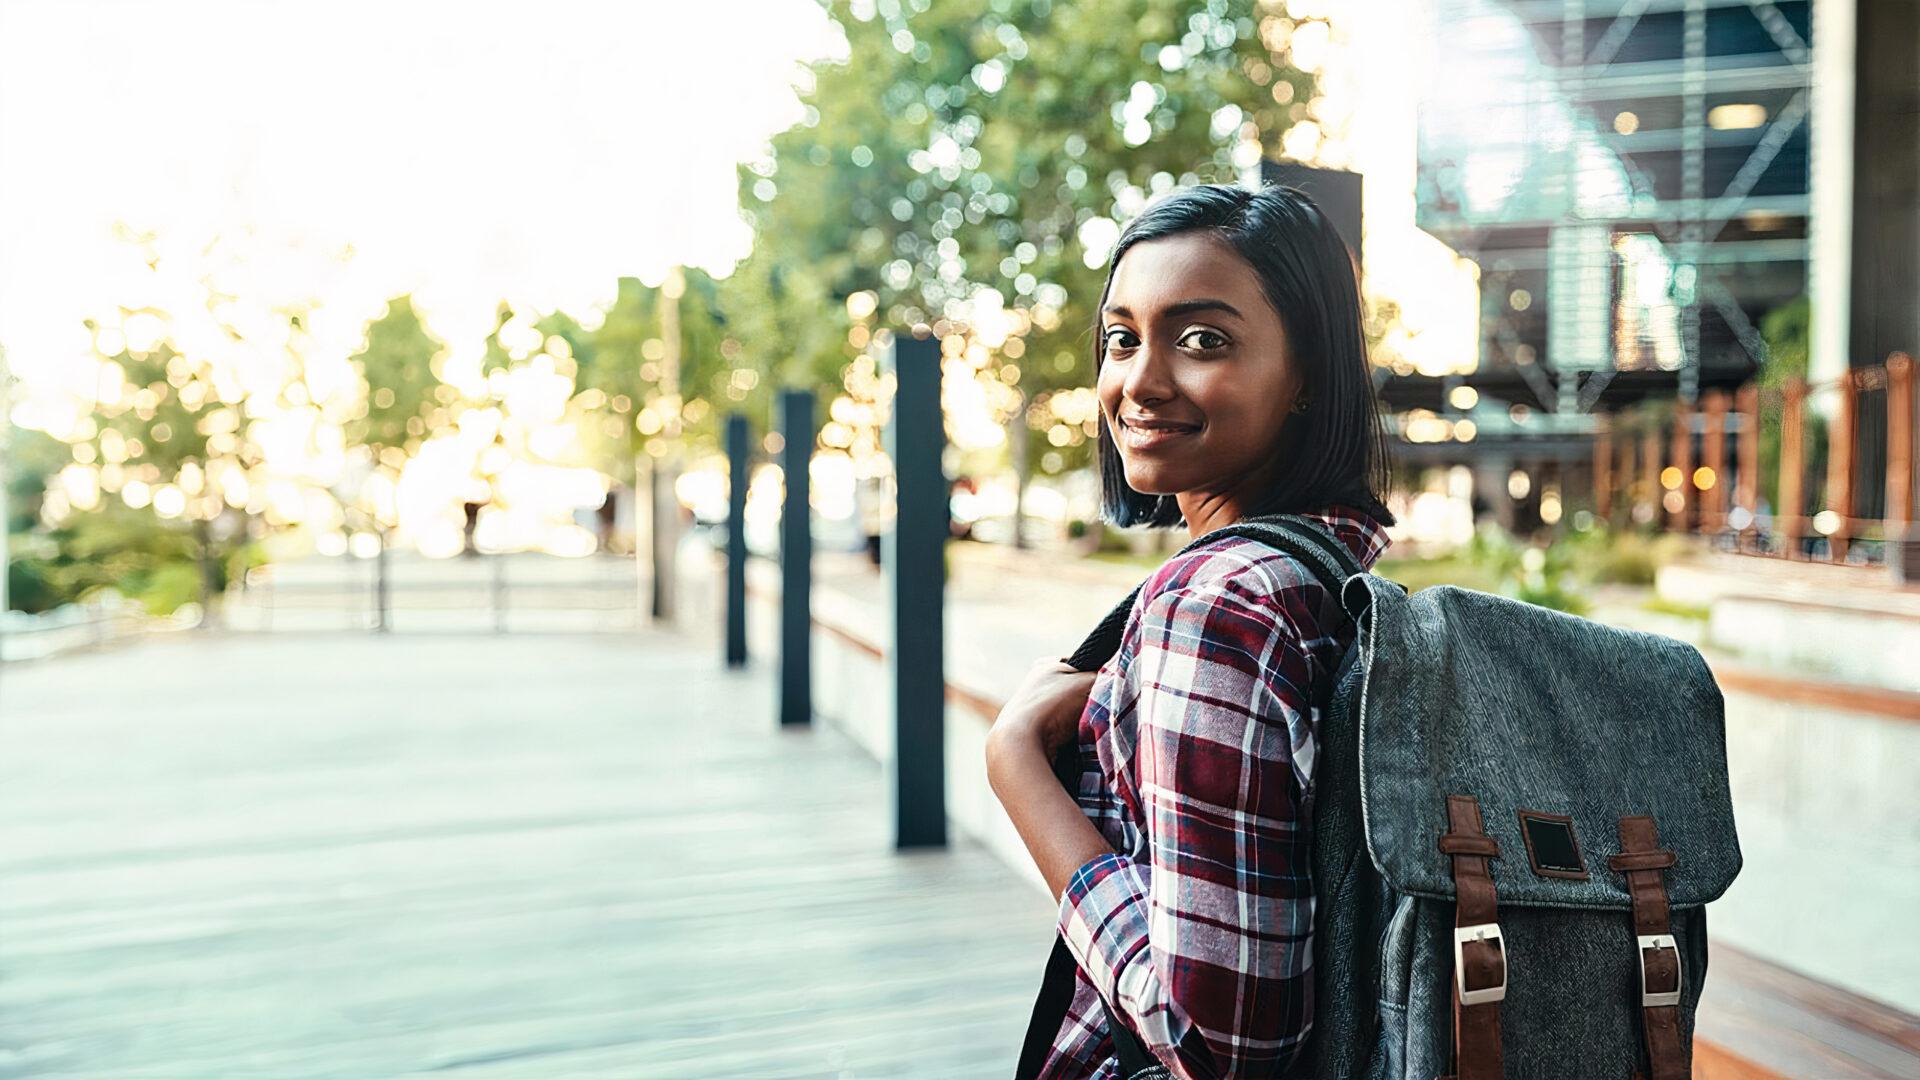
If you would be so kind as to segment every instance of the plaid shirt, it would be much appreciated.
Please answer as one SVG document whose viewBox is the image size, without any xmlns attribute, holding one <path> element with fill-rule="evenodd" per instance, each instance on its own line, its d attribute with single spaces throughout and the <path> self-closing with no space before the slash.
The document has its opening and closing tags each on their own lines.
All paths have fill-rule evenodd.
<svg viewBox="0 0 1920 1080">
<path fill-rule="evenodd" d="M 1327 677 L 1352 634 L 1335 598 L 1299 563 L 1263 542 L 1233 536 L 1168 560 L 1142 587 L 1116 654 L 1098 673 L 1079 725 L 1082 771 L 1076 799 L 1116 851 L 1095 857 L 1074 872 L 1060 901 L 1059 928 L 1080 968 L 1071 1006 L 1040 1076 L 1044 1080 L 1111 1080 L 1120 1074 L 1100 999 L 1178 1076 L 1191 1079 L 1279 1075 L 1305 1042 L 1312 1023 L 1311 933 L 1314 913 L 1309 834 L 1299 821 L 1303 792 L 1313 773 L 1317 718 L 1309 715 L 1312 681 Z M 1365 567 L 1389 544 L 1382 527 L 1357 509 L 1331 507 L 1312 516 L 1328 524 Z"/>
</svg>

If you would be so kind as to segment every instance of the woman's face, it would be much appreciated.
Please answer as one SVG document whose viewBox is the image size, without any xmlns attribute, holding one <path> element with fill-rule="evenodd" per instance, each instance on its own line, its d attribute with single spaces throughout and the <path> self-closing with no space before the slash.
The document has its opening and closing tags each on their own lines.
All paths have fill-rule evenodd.
<svg viewBox="0 0 1920 1080">
<path fill-rule="evenodd" d="M 1104 416 L 1119 452 L 1128 484 L 1142 494 L 1176 494 L 1193 535 L 1241 516 L 1240 510 L 1266 489 L 1280 431 L 1293 406 L 1300 383 L 1281 321 L 1263 294 L 1255 270 L 1224 241 L 1204 232 L 1185 232 L 1138 243 L 1126 250 L 1112 276 L 1101 325 L 1106 350 L 1095 387 Z"/>
</svg>

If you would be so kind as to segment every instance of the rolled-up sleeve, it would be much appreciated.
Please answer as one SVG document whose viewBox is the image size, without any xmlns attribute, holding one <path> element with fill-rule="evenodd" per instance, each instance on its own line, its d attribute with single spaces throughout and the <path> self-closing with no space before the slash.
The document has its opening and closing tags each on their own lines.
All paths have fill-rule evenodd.
<svg viewBox="0 0 1920 1080">
<path fill-rule="evenodd" d="M 1150 599 L 1139 618 L 1140 641 L 1128 678 L 1136 681 L 1136 764 L 1144 821 L 1145 859 L 1118 853 L 1098 855 L 1075 871 L 1061 897 L 1059 917 L 1062 935 L 1103 1000 L 1175 1074 L 1192 1079 L 1272 1076 L 1290 1065 L 1311 1028 L 1313 975 L 1310 960 L 1313 907 L 1309 836 L 1298 814 L 1314 748 L 1308 717 L 1311 662 L 1298 630 L 1275 603 L 1241 592 L 1231 578 L 1166 590 Z"/>
</svg>

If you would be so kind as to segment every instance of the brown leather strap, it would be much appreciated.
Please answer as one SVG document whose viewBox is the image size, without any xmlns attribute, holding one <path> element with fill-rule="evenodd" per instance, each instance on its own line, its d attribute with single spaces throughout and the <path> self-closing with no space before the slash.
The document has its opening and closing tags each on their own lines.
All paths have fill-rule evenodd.
<svg viewBox="0 0 1920 1080">
<path fill-rule="evenodd" d="M 1506 988 L 1506 959 L 1497 921 L 1497 896 L 1487 860 L 1498 856 L 1498 844 L 1484 832 L 1479 804 L 1473 796 L 1447 796 L 1448 832 L 1440 837 L 1439 848 L 1451 857 L 1456 897 L 1455 970 L 1453 981 L 1455 1048 L 1455 1076 L 1460 1080 L 1501 1080 L 1503 1074 L 1500 1011 Z"/>
<path fill-rule="evenodd" d="M 1498 856 L 1498 843 L 1487 836 L 1463 836 L 1450 833 L 1442 835 L 1439 842 L 1439 849 L 1450 856 L 1459 854 L 1474 855 L 1490 858 Z"/>
<path fill-rule="evenodd" d="M 1670 908 L 1662 871 L 1676 862 L 1673 852 L 1660 848 L 1654 818 L 1628 815 L 1619 821 L 1621 854 L 1608 859 L 1610 867 L 1627 878 L 1640 966 L 1644 1034 L 1650 1069 L 1648 1080 L 1687 1080 L 1691 1075 L 1690 1046 L 1680 1031 L 1679 999 L 1683 984 L 1680 955 L 1671 933 Z"/>
</svg>

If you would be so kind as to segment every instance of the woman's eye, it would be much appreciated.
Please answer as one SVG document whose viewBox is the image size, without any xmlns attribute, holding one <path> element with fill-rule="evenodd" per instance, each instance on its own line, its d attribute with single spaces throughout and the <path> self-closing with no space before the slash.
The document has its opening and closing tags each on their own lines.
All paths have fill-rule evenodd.
<svg viewBox="0 0 1920 1080">
<path fill-rule="evenodd" d="M 1229 343 L 1224 336 L 1211 330 L 1200 329 L 1191 332 L 1182 339 L 1182 343 L 1204 352 L 1211 352 L 1224 347 Z M 1108 351 L 1135 348 L 1139 343 L 1133 332 L 1125 328 L 1117 327 L 1107 330 L 1105 339 Z"/>
</svg>

